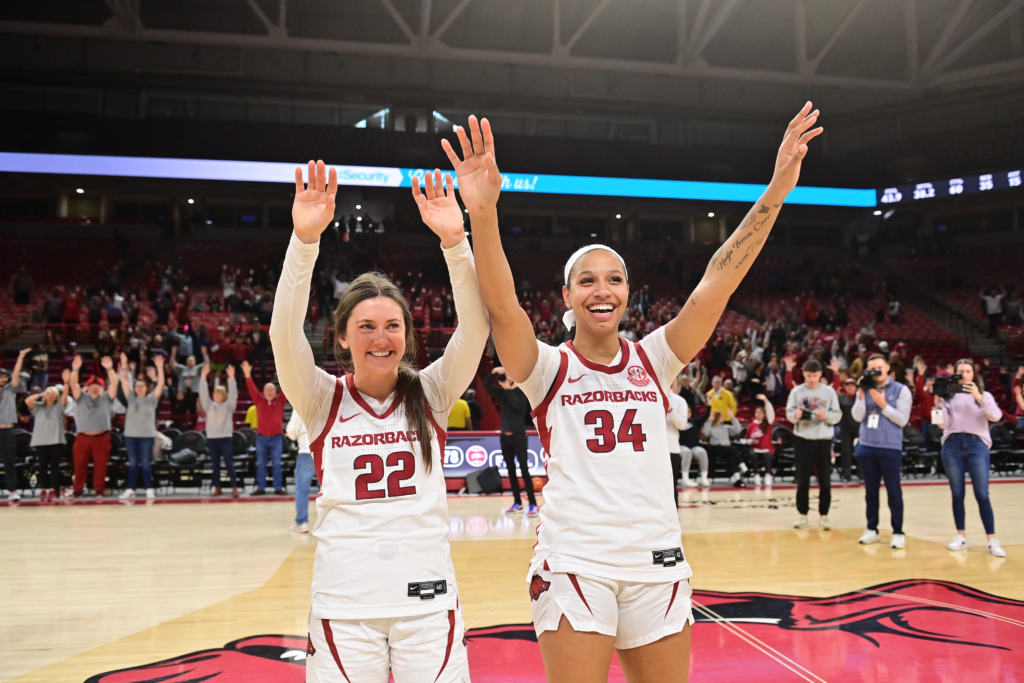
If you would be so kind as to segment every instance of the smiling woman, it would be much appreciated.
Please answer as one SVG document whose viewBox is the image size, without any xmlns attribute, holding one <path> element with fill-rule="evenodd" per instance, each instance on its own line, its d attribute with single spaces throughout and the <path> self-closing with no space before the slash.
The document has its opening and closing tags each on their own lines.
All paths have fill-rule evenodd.
<svg viewBox="0 0 1024 683">
<path fill-rule="evenodd" d="M 446 140 L 441 142 L 458 175 L 461 195 L 473 222 L 476 250 L 481 263 L 481 291 L 490 316 L 500 363 L 528 397 L 546 453 L 548 478 L 535 551 L 526 580 L 545 587 L 531 595 L 533 619 L 549 681 L 606 682 L 614 648 L 631 683 L 687 680 L 692 618 L 689 579 L 693 573 L 683 554 L 678 514 L 673 501 L 666 419 L 671 404 L 663 391 L 708 340 L 732 295 L 761 250 L 784 201 L 796 184 L 808 142 L 822 131 L 814 126 L 818 114 L 808 102 L 790 123 L 779 151 L 772 181 L 733 234 L 712 258 L 702 279 L 676 318 L 638 343 L 629 343 L 617 334 L 630 294 L 625 263 L 614 250 L 599 244 L 578 250 L 565 265 L 563 295 L 572 339 L 559 350 L 536 341 L 531 321 L 516 299 L 512 275 L 500 242 L 496 202 L 503 185 L 489 123 L 469 117 L 470 136 L 460 127 L 461 159 Z"/>
<path fill-rule="evenodd" d="M 420 678 L 426 672 L 439 683 L 463 681 L 468 671 L 461 606 L 448 539 L 450 529 L 442 467 L 448 413 L 474 377 L 489 331 L 473 260 L 449 176 L 446 192 L 439 172 L 426 178 L 425 197 L 417 181 L 412 189 L 425 223 L 439 236 L 449 271 L 459 323 L 442 357 L 418 373 L 410 364 L 415 357 L 415 334 L 409 307 L 398 288 L 380 273 L 368 273 L 355 279 L 340 300 L 334 316 L 337 356 L 353 370 L 340 379 L 317 367 L 303 329 L 320 235 L 335 218 L 336 173 L 310 161 L 308 188 L 297 168 L 293 217 L 295 229 L 285 258 L 270 330 L 281 385 L 313 439 L 310 445 L 321 490 L 313 532 L 319 542 L 315 561 L 309 618 L 308 679 L 329 683 L 356 680 L 387 680 L 389 668 L 398 682 Z"/>
</svg>

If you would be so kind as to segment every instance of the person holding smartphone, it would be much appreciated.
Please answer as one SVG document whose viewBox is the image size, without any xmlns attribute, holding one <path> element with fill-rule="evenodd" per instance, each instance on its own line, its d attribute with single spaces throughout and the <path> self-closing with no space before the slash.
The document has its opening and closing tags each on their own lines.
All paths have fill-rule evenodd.
<svg viewBox="0 0 1024 683">
<path fill-rule="evenodd" d="M 970 359 L 961 359 L 955 363 L 955 373 L 960 376 L 960 391 L 946 398 L 937 398 L 937 405 L 941 408 L 943 417 L 942 459 L 952 492 L 953 513 L 957 534 L 947 548 L 954 551 L 967 549 L 965 525 L 965 476 L 969 473 L 988 541 L 988 552 L 995 557 L 1005 557 L 1006 553 L 995 538 L 994 516 L 988 490 L 991 440 L 988 422 L 998 422 L 1003 415 L 992 394 L 984 390 L 982 378 L 977 376 L 975 364 Z"/>
</svg>

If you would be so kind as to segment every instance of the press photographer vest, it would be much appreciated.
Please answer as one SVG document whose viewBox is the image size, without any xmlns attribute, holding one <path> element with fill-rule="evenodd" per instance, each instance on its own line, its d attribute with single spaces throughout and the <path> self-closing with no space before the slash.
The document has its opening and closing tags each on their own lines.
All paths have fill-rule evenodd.
<svg viewBox="0 0 1024 683">
<path fill-rule="evenodd" d="M 903 441 L 903 428 L 894 423 L 882 414 L 882 410 L 869 393 L 865 392 L 866 415 L 860 426 L 860 443 L 876 448 L 891 449 L 902 451 Z M 887 404 L 895 406 L 901 391 L 910 391 L 906 387 L 891 379 L 882 390 Z M 869 428 L 869 421 L 874 413 L 878 415 L 878 425 L 874 428 Z"/>
</svg>

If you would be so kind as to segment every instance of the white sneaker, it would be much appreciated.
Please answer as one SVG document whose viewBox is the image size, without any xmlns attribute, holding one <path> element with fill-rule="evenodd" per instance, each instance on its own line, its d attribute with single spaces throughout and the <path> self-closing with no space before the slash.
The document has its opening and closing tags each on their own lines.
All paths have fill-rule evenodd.
<svg viewBox="0 0 1024 683">
<path fill-rule="evenodd" d="M 682 483 L 683 487 L 692 488 L 697 487 L 698 483 L 690 479 L 688 475 L 684 475 L 682 479 Z"/>
<path fill-rule="evenodd" d="M 893 533 L 890 546 L 894 549 L 904 549 L 906 546 L 906 540 L 904 534 L 897 534 Z"/>
<path fill-rule="evenodd" d="M 309 533 L 310 528 L 307 522 L 302 524 L 296 524 L 291 526 L 290 531 L 294 533 Z"/>
<path fill-rule="evenodd" d="M 955 551 L 966 550 L 968 546 L 967 539 L 963 535 L 957 534 L 951 542 L 947 546 L 948 550 Z"/>
<path fill-rule="evenodd" d="M 711 485 L 706 472 L 702 472 L 700 478 L 700 486 L 707 488 L 711 486 Z"/>
<path fill-rule="evenodd" d="M 126 489 L 120 494 L 119 499 L 126 500 L 135 498 L 135 491 L 131 489 Z"/>
<path fill-rule="evenodd" d="M 821 530 L 831 530 L 831 523 L 827 515 L 823 515 L 820 519 L 819 525 Z"/>
<path fill-rule="evenodd" d="M 793 526 L 794 529 L 807 529 L 809 525 L 807 515 L 800 515 L 797 521 Z"/>
<path fill-rule="evenodd" d="M 146 489 L 146 498 L 150 500 L 152 500 L 156 498 L 156 494 L 155 489 L 151 488 L 147 488 L 149 489 Z"/>
<path fill-rule="evenodd" d="M 755 474 L 754 477 L 754 482 L 755 486 L 761 486 L 762 484 L 762 478 L 760 474 Z"/>
<path fill-rule="evenodd" d="M 739 465 L 739 470 L 741 473 L 745 473 L 749 470 L 746 464 L 741 462 Z"/>
<path fill-rule="evenodd" d="M 995 539 L 991 539 L 988 543 L 988 551 L 990 555 L 997 557 L 1006 557 L 1006 552 L 1001 547 L 999 541 Z"/>
<path fill-rule="evenodd" d="M 19 502 L 21 499 L 21 494 L 17 491 L 11 491 L 8 498 L 8 502 Z"/>
<path fill-rule="evenodd" d="M 764 485 L 769 487 L 772 486 L 773 480 L 773 478 L 771 474 L 765 474 L 764 477 Z"/>
<path fill-rule="evenodd" d="M 873 544 L 879 542 L 879 535 L 877 530 L 872 530 L 868 529 L 860 538 L 858 543 L 866 545 Z"/>
</svg>

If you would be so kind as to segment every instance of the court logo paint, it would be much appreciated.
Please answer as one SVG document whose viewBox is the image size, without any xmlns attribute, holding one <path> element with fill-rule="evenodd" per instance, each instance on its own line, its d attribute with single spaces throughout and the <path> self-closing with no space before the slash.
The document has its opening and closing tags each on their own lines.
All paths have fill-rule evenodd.
<svg viewBox="0 0 1024 683">
<path fill-rule="evenodd" d="M 1019 680 L 1024 678 L 1024 601 L 1002 598 L 955 583 L 926 580 L 911 580 L 888 583 L 827 598 L 758 593 L 694 592 L 691 679 L 704 682 L 826 680 L 832 683 L 859 683 L 865 680 Z M 224 646 L 138 667 L 94 675 L 85 683 L 182 683 L 211 680 L 221 683 L 299 683 L 304 680 L 309 639 L 297 636 L 263 635 L 234 641 Z M 545 677 L 534 630 L 531 624 L 519 624 L 467 630 L 471 676 L 475 683 L 544 683 Z M 626 680 L 614 659 L 608 681 Z"/>
</svg>

